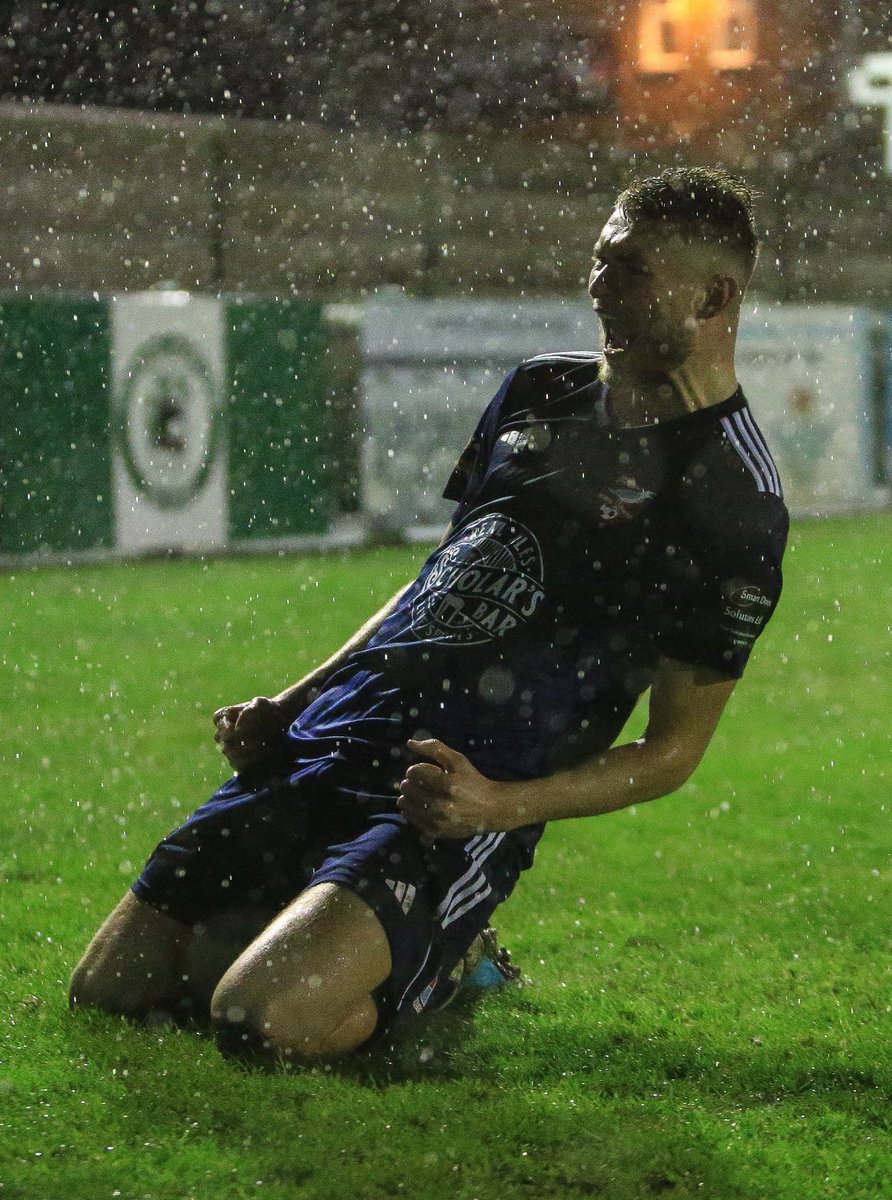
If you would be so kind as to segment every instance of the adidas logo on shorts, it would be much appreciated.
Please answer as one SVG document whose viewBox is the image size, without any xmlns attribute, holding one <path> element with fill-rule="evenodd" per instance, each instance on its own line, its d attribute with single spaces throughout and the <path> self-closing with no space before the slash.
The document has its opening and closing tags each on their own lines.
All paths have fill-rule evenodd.
<svg viewBox="0 0 892 1200">
<path fill-rule="evenodd" d="M 408 914 L 413 904 L 417 889 L 414 885 L 390 879 L 385 879 L 385 883 L 394 893 L 397 900 L 400 904 L 404 914 Z"/>
</svg>

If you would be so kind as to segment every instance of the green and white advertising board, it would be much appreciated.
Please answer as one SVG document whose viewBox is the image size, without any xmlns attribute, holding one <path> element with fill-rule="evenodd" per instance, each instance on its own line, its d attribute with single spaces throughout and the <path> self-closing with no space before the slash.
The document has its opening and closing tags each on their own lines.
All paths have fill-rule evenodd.
<svg viewBox="0 0 892 1200">
<path fill-rule="evenodd" d="M 295 302 L 223 299 L 162 290 L 107 299 L 5 297 L 0 302 L 0 554 L 5 558 L 77 558 L 171 550 L 210 551 L 226 547 L 303 544 L 328 533 L 332 488 L 327 469 L 328 428 L 321 311 L 318 305 Z"/>
<path fill-rule="evenodd" d="M 115 528 L 117 546 L 126 551 L 178 548 L 191 551 L 225 547 L 228 533 L 228 477 L 224 423 L 225 351 L 224 310 L 217 300 L 181 292 L 160 292 L 121 297 L 112 305 L 112 430 Z"/>
</svg>

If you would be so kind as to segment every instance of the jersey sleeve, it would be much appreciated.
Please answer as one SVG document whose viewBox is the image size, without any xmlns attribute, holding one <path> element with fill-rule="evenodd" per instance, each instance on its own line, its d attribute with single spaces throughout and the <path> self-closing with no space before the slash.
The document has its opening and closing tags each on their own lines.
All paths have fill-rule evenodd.
<svg viewBox="0 0 892 1200">
<path fill-rule="evenodd" d="M 782 560 L 788 534 L 788 515 L 781 499 L 767 495 L 735 508 L 716 507 L 698 529 L 699 548 L 696 564 L 681 566 L 690 573 L 690 587 L 683 590 L 684 599 L 671 610 L 656 639 L 659 651 L 668 657 L 713 669 L 729 678 L 740 678 L 755 644 L 774 612 L 782 590 Z"/>
<path fill-rule="evenodd" d="M 461 454 L 444 488 L 443 496 L 460 504 L 473 496 L 485 473 L 501 421 L 504 404 L 513 384 L 516 373 L 516 367 L 504 379 L 498 391 L 486 408 L 475 430 Z"/>
</svg>

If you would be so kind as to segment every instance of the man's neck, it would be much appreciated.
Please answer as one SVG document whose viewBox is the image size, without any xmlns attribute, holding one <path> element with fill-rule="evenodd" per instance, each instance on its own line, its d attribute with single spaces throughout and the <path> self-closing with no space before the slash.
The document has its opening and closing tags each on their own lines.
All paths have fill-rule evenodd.
<svg viewBox="0 0 892 1200">
<path fill-rule="evenodd" d="M 738 383 L 734 370 L 711 368 L 705 372 L 694 369 L 693 364 L 687 363 L 660 376 L 622 377 L 611 371 L 603 372 L 601 378 L 608 385 L 611 413 L 616 424 L 634 426 L 654 424 L 708 408 L 725 400 L 737 391 Z"/>
</svg>

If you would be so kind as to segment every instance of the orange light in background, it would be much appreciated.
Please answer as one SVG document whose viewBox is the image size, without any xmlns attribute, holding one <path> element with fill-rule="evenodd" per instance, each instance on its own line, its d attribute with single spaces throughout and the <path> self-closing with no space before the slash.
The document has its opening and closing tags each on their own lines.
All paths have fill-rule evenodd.
<svg viewBox="0 0 892 1200">
<path fill-rule="evenodd" d="M 641 0 L 639 19 L 638 71 L 645 74 L 674 73 L 689 69 L 695 61 L 704 61 L 716 70 L 735 70 L 749 67 L 755 61 L 757 20 L 754 0 Z"/>
<path fill-rule="evenodd" d="M 710 61 L 716 69 L 733 70 L 748 67 L 756 60 L 757 15 L 755 9 L 755 0 L 715 0 L 710 49 Z"/>
<path fill-rule="evenodd" d="M 688 61 L 686 36 L 688 17 L 689 0 L 642 0 L 639 17 L 639 70 L 643 73 L 656 73 L 673 72 L 685 69 Z"/>
</svg>

